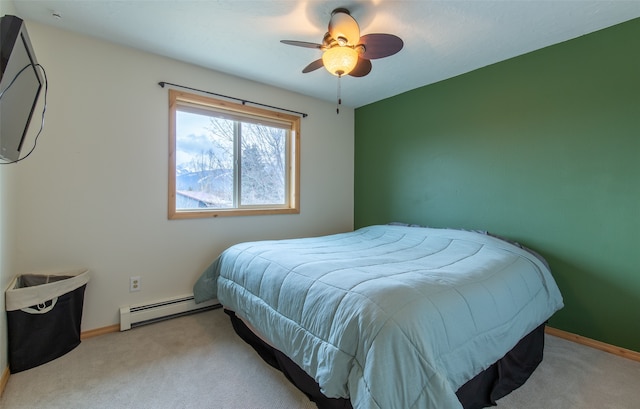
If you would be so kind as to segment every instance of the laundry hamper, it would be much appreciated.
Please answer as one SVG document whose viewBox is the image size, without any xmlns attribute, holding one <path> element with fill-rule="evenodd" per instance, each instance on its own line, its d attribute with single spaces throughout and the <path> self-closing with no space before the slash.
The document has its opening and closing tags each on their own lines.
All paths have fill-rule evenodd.
<svg viewBox="0 0 640 409">
<path fill-rule="evenodd" d="M 5 294 L 8 330 L 9 366 L 12 373 L 20 372 L 51 361 L 69 352 L 80 344 L 80 333 L 85 289 L 89 279 L 89 269 L 78 269 L 73 271 L 33 273 L 16 276 L 10 284 Z"/>
</svg>

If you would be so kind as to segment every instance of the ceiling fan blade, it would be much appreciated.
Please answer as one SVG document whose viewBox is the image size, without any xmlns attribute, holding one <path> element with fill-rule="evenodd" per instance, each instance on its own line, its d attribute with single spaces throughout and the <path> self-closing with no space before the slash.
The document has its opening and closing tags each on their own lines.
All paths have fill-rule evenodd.
<svg viewBox="0 0 640 409">
<path fill-rule="evenodd" d="M 403 47 L 403 40 L 396 36 L 391 34 L 386 34 L 378 33 L 376 34 L 369 34 L 365 35 L 360 38 L 360 44 L 365 45 L 365 50 L 361 57 L 368 59 L 376 59 L 390 56 L 400 51 Z"/>
<path fill-rule="evenodd" d="M 281 40 L 280 42 L 284 44 L 302 47 L 309 48 L 313 48 L 320 49 L 321 45 L 320 44 L 308 42 L 291 40 Z"/>
<path fill-rule="evenodd" d="M 324 66 L 323 63 L 322 59 L 319 59 L 312 62 L 305 67 L 302 71 L 302 73 L 308 73 L 316 70 Z"/>
<path fill-rule="evenodd" d="M 356 66 L 348 75 L 355 77 L 362 77 L 366 75 L 370 72 L 372 68 L 372 64 L 370 60 L 360 57 Z"/>
</svg>

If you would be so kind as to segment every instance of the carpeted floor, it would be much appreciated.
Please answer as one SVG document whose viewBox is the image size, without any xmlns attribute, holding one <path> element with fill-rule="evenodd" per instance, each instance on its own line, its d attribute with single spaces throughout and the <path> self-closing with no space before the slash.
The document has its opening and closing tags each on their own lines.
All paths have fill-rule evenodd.
<svg viewBox="0 0 640 409">
<path fill-rule="evenodd" d="M 0 400 L 0 407 L 10 409 L 34 408 L 53 409 L 91 408 L 218 409 L 315 409 L 315 405 L 289 383 L 282 374 L 264 363 L 255 352 L 236 336 L 223 310 L 215 310 L 138 328 L 126 332 L 109 334 L 83 341 L 74 351 L 54 361 L 30 370 L 11 375 L 4 394 Z M 605 408 L 628 409 L 640 407 L 640 362 L 632 361 L 547 335 L 544 361 L 524 386 L 498 402 L 498 409 L 601 409 Z"/>
</svg>

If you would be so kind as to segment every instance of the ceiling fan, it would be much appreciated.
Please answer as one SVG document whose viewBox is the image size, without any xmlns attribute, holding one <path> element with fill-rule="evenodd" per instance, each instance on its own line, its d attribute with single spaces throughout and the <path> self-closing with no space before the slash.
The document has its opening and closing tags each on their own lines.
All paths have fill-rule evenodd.
<svg viewBox="0 0 640 409">
<path fill-rule="evenodd" d="M 324 66 L 330 73 L 339 77 L 346 75 L 357 77 L 368 75 L 372 68 L 371 60 L 387 57 L 397 53 L 403 48 L 403 40 L 392 34 L 377 33 L 360 36 L 360 30 L 357 22 L 346 8 L 337 8 L 332 12 L 327 31 L 321 44 L 301 41 L 287 40 L 280 40 L 284 44 L 302 47 L 319 49 L 324 52 L 321 58 L 312 62 L 303 69 L 302 73 L 308 73 L 316 70 Z"/>
</svg>

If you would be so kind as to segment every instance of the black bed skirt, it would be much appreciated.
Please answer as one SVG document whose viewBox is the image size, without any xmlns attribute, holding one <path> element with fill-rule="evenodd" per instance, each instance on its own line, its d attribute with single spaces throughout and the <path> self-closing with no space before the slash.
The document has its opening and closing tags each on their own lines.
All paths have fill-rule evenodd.
<svg viewBox="0 0 640 409">
<path fill-rule="evenodd" d="M 500 399 L 519 387 L 527 380 L 542 360 L 544 345 L 544 323 L 520 340 L 518 344 L 501 359 L 460 387 L 456 394 L 465 409 L 478 409 L 496 405 L 496 400 Z M 343 398 L 328 398 L 321 392 L 318 384 L 294 362 L 281 352 L 267 344 L 252 332 L 232 311 L 225 309 L 225 313 L 229 314 L 235 332 L 246 342 L 253 347 L 265 362 L 282 372 L 296 387 L 307 395 L 316 404 L 319 409 L 353 409 L 350 400 Z"/>
</svg>

